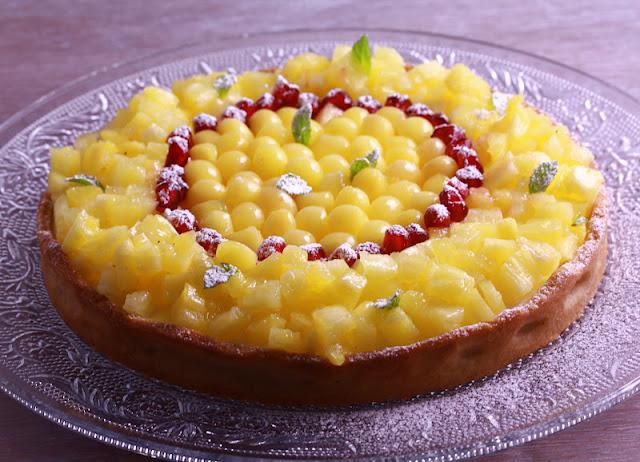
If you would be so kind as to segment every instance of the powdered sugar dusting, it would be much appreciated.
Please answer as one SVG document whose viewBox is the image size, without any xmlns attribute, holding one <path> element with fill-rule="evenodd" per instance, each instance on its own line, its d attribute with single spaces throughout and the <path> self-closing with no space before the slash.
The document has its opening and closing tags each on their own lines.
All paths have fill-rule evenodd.
<svg viewBox="0 0 640 462">
<path fill-rule="evenodd" d="M 201 113 L 196 116 L 193 119 L 194 124 L 204 126 L 216 126 L 217 124 L 217 118 L 214 116 L 210 114 L 205 113 Z"/>
<path fill-rule="evenodd" d="M 379 244 L 370 241 L 366 241 L 366 242 L 361 243 L 356 246 L 355 251 L 359 253 L 363 252 L 371 254 L 380 254 L 381 252 L 381 248 Z"/>
<path fill-rule="evenodd" d="M 436 213 L 437 217 L 441 219 L 445 219 L 449 217 L 449 212 L 445 206 L 439 203 L 436 203 L 431 205 L 427 208 L 429 209 Z"/>
<path fill-rule="evenodd" d="M 299 90 L 300 87 L 296 84 L 293 84 L 287 80 L 284 76 L 280 75 L 278 75 L 276 79 L 276 86 L 288 86 Z"/>
<path fill-rule="evenodd" d="M 292 196 L 305 195 L 310 193 L 312 189 L 307 183 L 304 179 L 297 175 L 290 173 L 286 173 L 279 178 L 276 184 L 276 187 L 281 190 Z"/>
<path fill-rule="evenodd" d="M 244 123 L 246 120 L 247 112 L 234 106 L 228 106 L 222 114 L 222 118 L 231 118 L 239 120 Z"/>
<path fill-rule="evenodd" d="M 204 274 L 203 282 L 206 289 L 215 287 L 221 284 L 228 282 L 233 275 L 237 273 L 238 269 L 234 266 L 229 264 L 223 263 L 224 264 L 214 266 L 208 269 Z"/>
<path fill-rule="evenodd" d="M 189 210 L 183 209 L 165 209 L 163 214 L 166 219 L 171 222 L 174 227 L 187 227 L 194 228 L 196 224 L 196 219 L 194 215 Z"/>
<path fill-rule="evenodd" d="M 483 174 L 474 166 L 468 166 L 458 170 L 456 173 L 456 177 L 460 180 L 464 181 L 467 180 L 483 180 Z"/>
<path fill-rule="evenodd" d="M 408 234 L 407 230 L 402 226 L 397 224 L 395 224 L 386 229 L 386 233 L 399 236 L 407 236 Z"/>
<path fill-rule="evenodd" d="M 170 133 L 170 137 L 177 136 L 188 140 L 191 135 L 191 132 L 189 127 L 185 125 L 183 125 L 176 128 Z"/>
<path fill-rule="evenodd" d="M 188 140 L 181 136 L 171 136 L 167 141 L 168 144 L 177 144 L 181 150 L 185 152 L 189 150 L 188 141 Z"/>
</svg>

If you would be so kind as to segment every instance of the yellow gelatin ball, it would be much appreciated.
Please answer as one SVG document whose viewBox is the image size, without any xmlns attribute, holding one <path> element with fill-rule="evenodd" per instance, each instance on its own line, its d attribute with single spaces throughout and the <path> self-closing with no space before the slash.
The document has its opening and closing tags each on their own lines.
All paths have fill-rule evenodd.
<svg viewBox="0 0 640 462">
<path fill-rule="evenodd" d="M 296 221 L 293 214 L 288 210 L 280 209 L 272 212 L 267 216 L 262 227 L 262 233 L 266 236 L 272 235 L 283 236 L 288 231 L 296 228 Z"/>
<path fill-rule="evenodd" d="M 308 159 L 314 159 L 313 151 L 306 146 L 302 144 L 298 143 L 288 143 L 282 147 L 289 160 L 293 159 L 297 157 L 300 157 Z"/>
<path fill-rule="evenodd" d="M 265 124 L 256 134 L 257 137 L 269 137 L 273 139 L 280 145 L 284 144 L 288 142 L 292 141 L 289 130 L 281 124 Z"/>
<path fill-rule="evenodd" d="M 406 119 L 406 117 L 403 111 L 395 107 L 386 106 L 378 110 L 376 114 L 387 119 L 393 126 L 395 131 L 397 131 L 402 122 Z"/>
<path fill-rule="evenodd" d="M 394 222 L 402 226 L 407 226 L 412 223 L 423 224 L 424 218 L 424 212 L 420 212 L 419 210 L 415 209 L 408 209 L 404 210 L 398 214 Z"/>
<path fill-rule="evenodd" d="M 397 160 L 386 167 L 385 172 L 388 178 L 393 181 L 400 180 L 405 180 L 416 183 L 420 181 L 421 177 L 421 173 L 418 167 L 415 163 L 405 160 Z"/>
<path fill-rule="evenodd" d="M 218 140 L 221 136 L 218 132 L 210 130 L 205 130 L 197 132 L 193 135 L 194 145 L 207 144 L 211 144 L 216 145 Z"/>
<path fill-rule="evenodd" d="M 423 191 L 427 191 L 438 194 L 443 190 L 444 184 L 449 180 L 450 176 L 440 173 L 436 173 L 426 180 L 423 185 Z"/>
<path fill-rule="evenodd" d="M 260 195 L 262 188 L 261 183 L 239 173 L 238 173 L 229 180 L 227 184 L 227 190 L 225 200 L 228 206 L 232 208 L 243 202 L 255 202 Z"/>
<path fill-rule="evenodd" d="M 326 235 L 320 240 L 320 243 L 327 254 L 328 255 L 339 246 L 346 243 L 352 245 L 350 246 L 355 246 L 355 238 L 352 234 L 345 232 L 333 232 Z"/>
<path fill-rule="evenodd" d="M 224 185 L 216 180 L 205 179 L 204 180 L 200 180 L 190 186 L 187 196 L 187 203 L 189 207 L 210 200 L 221 200 L 225 197 L 226 189 Z"/>
<path fill-rule="evenodd" d="M 358 134 L 358 124 L 351 119 L 347 117 L 343 116 L 339 116 L 332 119 L 323 126 L 324 132 L 332 135 L 336 135 L 341 136 L 348 140 L 353 140 Z"/>
<path fill-rule="evenodd" d="M 316 242 L 315 236 L 306 231 L 299 229 L 290 229 L 285 233 L 283 237 L 288 245 L 297 245 L 299 246 L 309 244 Z"/>
<path fill-rule="evenodd" d="M 374 199 L 386 192 L 387 186 L 387 180 L 384 174 L 379 170 L 375 168 L 365 168 L 355 175 L 352 181 L 352 185 L 364 191 L 370 199 Z"/>
<path fill-rule="evenodd" d="M 333 154 L 337 154 L 341 155 L 345 154 L 349 147 L 349 142 L 345 137 L 323 133 L 318 135 L 311 147 L 312 150 L 316 159 L 321 159 L 326 156 Z"/>
<path fill-rule="evenodd" d="M 380 142 L 374 137 L 365 135 L 361 135 L 354 139 L 345 155 L 347 161 L 351 162 L 357 158 L 364 157 L 372 152 L 376 150 L 381 154 L 382 152 L 382 148 Z"/>
<path fill-rule="evenodd" d="M 203 143 L 199 144 L 196 144 L 191 148 L 189 153 L 192 160 L 205 160 L 210 162 L 215 163 L 218 157 L 217 148 L 215 144 L 211 143 Z"/>
<path fill-rule="evenodd" d="M 261 109 L 253 114 L 249 122 L 249 126 L 254 134 L 257 134 L 264 126 L 268 124 L 275 125 L 283 125 L 280 119 L 276 113 L 270 110 L 266 109 Z"/>
<path fill-rule="evenodd" d="M 396 197 L 405 207 L 409 206 L 412 196 L 417 193 L 421 191 L 420 187 L 415 183 L 410 181 L 404 180 L 400 180 L 393 183 L 389 186 L 387 190 L 387 194 Z"/>
<path fill-rule="evenodd" d="M 372 136 L 380 140 L 384 141 L 393 137 L 394 135 L 394 129 L 392 124 L 388 119 L 377 114 L 370 114 L 365 117 L 360 128 L 360 134 L 365 135 Z"/>
<path fill-rule="evenodd" d="M 340 172 L 334 172 L 330 173 L 326 173 L 318 184 L 316 188 L 320 191 L 327 191 L 331 193 L 334 197 L 343 189 L 346 183 L 344 174 Z"/>
<path fill-rule="evenodd" d="M 328 215 L 324 207 L 314 205 L 310 205 L 299 210 L 295 217 L 295 220 L 298 228 L 309 232 L 317 237 L 321 237 L 326 233 L 328 224 L 327 223 L 327 219 Z"/>
<path fill-rule="evenodd" d="M 227 237 L 234 231 L 231 217 L 229 213 L 219 210 L 213 210 L 202 217 L 199 221 L 202 226 L 205 227 L 211 228 L 219 232 L 222 236 Z"/>
<path fill-rule="evenodd" d="M 229 237 L 230 240 L 239 242 L 247 246 L 255 252 L 263 241 L 263 237 L 260 231 L 255 227 L 251 226 L 232 233 Z"/>
<path fill-rule="evenodd" d="M 227 151 L 217 160 L 216 164 L 225 182 L 238 172 L 248 169 L 251 161 L 247 155 L 240 151 Z"/>
<path fill-rule="evenodd" d="M 299 209 L 301 209 L 310 206 L 318 206 L 322 207 L 326 210 L 330 210 L 334 208 L 335 200 L 334 195 L 328 191 L 314 191 L 309 194 L 305 195 L 296 196 L 296 202 Z"/>
<path fill-rule="evenodd" d="M 234 229 L 239 230 L 252 226 L 260 229 L 265 219 L 263 212 L 254 202 L 245 202 L 236 206 L 230 213 Z"/>
<path fill-rule="evenodd" d="M 324 173 L 332 173 L 337 172 L 341 173 L 345 176 L 349 174 L 350 168 L 350 163 L 342 156 L 338 154 L 331 154 L 323 157 L 318 161 Z"/>
<path fill-rule="evenodd" d="M 246 151 L 248 155 L 252 158 L 256 152 L 264 148 L 275 147 L 279 147 L 280 145 L 276 140 L 269 136 L 256 136 Z"/>
<path fill-rule="evenodd" d="M 454 159 L 448 156 L 444 155 L 435 158 L 427 162 L 424 166 L 422 170 L 422 174 L 425 179 L 428 179 L 436 174 L 440 174 L 450 177 L 454 176 L 458 168 L 457 164 Z"/>
<path fill-rule="evenodd" d="M 390 226 L 390 223 L 382 220 L 370 220 L 363 226 L 358 234 L 358 241 L 361 242 L 368 242 L 366 241 L 382 244 L 384 237 L 386 229 Z"/>
<path fill-rule="evenodd" d="M 366 193 L 362 190 L 358 188 L 351 186 L 345 186 L 338 194 L 336 197 L 336 205 L 354 205 L 358 207 L 363 210 L 365 210 L 369 207 L 370 203 L 369 198 Z"/>
<path fill-rule="evenodd" d="M 348 205 L 338 205 L 328 214 L 328 229 L 332 232 L 347 232 L 356 236 L 362 227 L 369 219 L 366 213 L 358 206 L 346 204 Z"/>
<path fill-rule="evenodd" d="M 293 198 L 288 194 L 274 186 L 267 186 L 262 189 L 261 193 L 256 202 L 262 209 L 266 217 L 273 211 L 282 209 L 287 210 L 293 214 L 297 213 L 297 206 Z"/>
<path fill-rule="evenodd" d="M 403 208 L 402 204 L 396 197 L 384 195 L 375 199 L 371 204 L 368 211 L 369 217 L 373 219 L 382 220 L 392 223 L 396 222 L 396 218 Z"/>
<path fill-rule="evenodd" d="M 411 139 L 418 144 L 422 142 L 425 138 L 429 138 L 433 132 L 433 128 L 429 121 L 420 117 L 409 117 L 398 123 L 397 130 L 398 134 Z"/>
<path fill-rule="evenodd" d="M 227 240 L 218 245 L 215 258 L 217 262 L 231 264 L 235 266 L 241 271 L 245 272 L 255 267 L 257 260 L 256 252 L 246 245 L 232 240 Z"/>
<path fill-rule="evenodd" d="M 425 211 L 427 207 L 437 202 L 438 198 L 439 190 L 438 193 L 427 191 L 419 191 L 412 195 L 409 202 L 408 206 L 414 209 Z"/>
<path fill-rule="evenodd" d="M 444 155 L 446 146 L 444 144 L 439 138 L 430 138 L 423 141 L 418 147 L 417 152 L 420 159 L 420 164 L 424 165 L 431 160 L 439 157 Z"/>
<path fill-rule="evenodd" d="M 359 128 L 363 121 L 369 114 L 367 110 L 363 108 L 357 107 L 353 107 L 346 110 L 343 114 L 343 116 L 348 118 L 352 120 Z"/>
<path fill-rule="evenodd" d="M 291 107 L 282 107 L 276 112 L 283 126 L 290 127 L 292 124 L 293 119 L 298 109 Z"/>
<path fill-rule="evenodd" d="M 280 146 L 267 145 L 259 148 L 254 151 L 252 162 L 254 171 L 263 179 L 273 178 L 281 175 L 285 173 L 288 160 L 286 154 Z"/>
<path fill-rule="evenodd" d="M 324 173 L 320 164 L 315 160 L 300 156 L 289 159 L 286 168 L 287 173 L 292 173 L 299 176 L 305 180 L 311 187 L 315 189 L 323 177 Z"/>
<path fill-rule="evenodd" d="M 222 181 L 222 177 L 216 166 L 211 162 L 204 160 L 190 160 L 184 168 L 186 181 L 190 184 L 193 184 L 201 180 L 213 180 L 218 182 Z"/>
</svg>

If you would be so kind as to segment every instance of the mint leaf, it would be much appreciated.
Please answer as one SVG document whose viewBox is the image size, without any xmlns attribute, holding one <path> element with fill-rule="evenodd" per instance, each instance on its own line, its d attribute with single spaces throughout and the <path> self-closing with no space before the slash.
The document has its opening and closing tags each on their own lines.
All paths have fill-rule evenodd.
<svg viewBox="0 0 640 462">
<path fill-rule="evenodd" d="M 387 298 L 382 298 L 374 301 L 373 304 L 375 308 L 382 309 L 391 309 L 395 308 L 399 306 L 400 298 L 401 293 L 400 290 L 396 290 L 396 291 L 391 297 Z"/>
<path fill-rule="evenodd" d="M 237 77 L 234 71 L 230 70 L 229 71 L 217 77 L 214 82 L 213 85 L 217 92 L 220 98 L 225 98 L 229 91 L 232 87 L 237 81 Z"/>
<path fill-rule="evenodd" d="M 226 263 L 222 263 L 219 265 L 217 265 L 210 268 L 204 273 L 203 284 L 205 289 L 213 288 L 219 285 L 227 282 L 232 276 L 238 272 L 238 268 L 233 265 Z"/>
<path fill-rule="evenodd" d="M 64 182 L 69 182 L 78 184 L 84 186 L 95 186 L 100 188 L 104 193 L 105 187 L 96 177 L 82 174 L 78 174 L 71 177 L 66 178 Z"/>
<path fill-rule="evenodd" d="M 363 157 L 358 158 L 353 161 L 350 167 L 350 179 L 352 180 L 363 169 L 376 166 L 380 155 L 379 149 L 375 149 Z"/>
<path fill-rule="evenodd" d="M 539 164 L 532 173 L 529 183 L 529 192 L 532 193 L 542 192 L 546 190 L 556 175 L 558 170 L 558 161 L 546 161 Z"/>
<path fill-rule="evenodd" d="M 368 42 L 368 38 L 366 35 L 362 35 L 352 46 L 351 55 L 354 65 L 359 71 L 368 76 L 371 68 L 371 50 Z"/>
<path fill-rule="evenodd" d="M 572 226 L 578 226 L 586 224 L 588 220 L 586 217 L 580 214 L 578 214 L 574 220 L 574 221 L 572 224 Z"/>
<path fill-rule="evenodd" d="M 306 146 L 310 143 L 311 129 L 311 119 L 312 109 L 310 104 L 305 104 L 297 111 L 292 121 L 292 134 L 296 142 L 300 143 Z"/>
<path fill-rule="evenodd" d="M 290 173 L 283 174 L 277 181 L 276 187 L 281 190 L 292 196 L 303 195 L 309 194 L 312 190 L 312 189 L 304 179 L 297 175 Z"/>
</svg>

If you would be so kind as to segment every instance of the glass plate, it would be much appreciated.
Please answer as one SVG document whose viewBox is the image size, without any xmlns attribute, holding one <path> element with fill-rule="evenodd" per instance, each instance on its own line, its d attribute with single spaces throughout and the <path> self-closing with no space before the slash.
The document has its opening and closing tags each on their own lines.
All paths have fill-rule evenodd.
<svg viewBox="0 0 640 462">
<path fill-rule="evenodd" d="M 637 305 L 640 228 L 640 104 L 631 97 L 602 82 L 565 66 L 523 53 L 478 42 L 414 32 L 368 30 L 373 43 L 395 46 L 412 64 L 435 58 L 447 66 L 462 61 L 503 91 L 525 93 L 527 100 L 567 125 L 595 154 L 607 181 L 611 199 L 610 254 L 607 272 L 595 299 L 583 317 L 547 347 L 485 379 L 453 390 L 400 402 L 328 409 L 272 407 L 212 398 L 144 377 L 95 353 L 67 328 L 50 304 L 39 270 L 39 255 L 34 234 L 34 215 L 39 195 L 46 188 L 49 148 L 71 143 L 77 135 L 103 126 L 125 102 L 145 85 L 169 85 L 174 79 L 231 66 L 239 70 L 274 67 L 293 54 L 309 50 L 327 54 L 338 43 L 351 43 L 362 30 L 293 31 L 231 38 L 165 51 L 131 63 L 105 68 L 59 89 L 15 115 L 0 128 L 0 220 L 2 232 L 0 247 L 0 388 L 27 407 L 64 427 L 109 444 L 162 459 L 186 461 L 261 459 L 387 459 L 452 460 L 488 453 L 550 434 L 596 414 L 636 392 L 640 376 L 640 318 Z"/>
</svg>

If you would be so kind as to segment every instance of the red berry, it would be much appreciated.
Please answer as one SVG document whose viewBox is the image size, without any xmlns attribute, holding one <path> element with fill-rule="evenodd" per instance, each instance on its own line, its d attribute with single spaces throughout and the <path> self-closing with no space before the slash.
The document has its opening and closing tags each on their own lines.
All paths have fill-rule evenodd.
<svg viewBox="0 0 640 462">
<path fill-rule="evenodd" d="M 217 249 L 218 245 L 226 240 L 217 232 L 213 229 L 209 228 L 203 228 L 198 230 L 196 234 L 196 240 L 199 245 L 201 245 L 210 256 L 215 256 Z"/>
<path fill-rule="evenodd" d="M 285 240 L 281 237 L 272 235 L 263 240 L 259 247 L 257 251 L 258 260 L 260 261 L 264 260 L 274 253 L 282 253 L 286 245 Z"/>
<path fill-rule="evenodd" d="M 433 127 L 437 127 L 444 124 L 448 124 L 449 120 L 445 114 L 441 113 L 433 113 L 424 117 L 430 122 Z"/>
<path fill-rule="evenodd" d="M 204 130 L 216 130 L 217 126 L 217 119 L 212 115 L 204 113 L 200 113 L 200 114 L 193 118 L 194 130 L 197 133 Z"/>
<path fill-rule="evenodd" d="M 300 93 L 300 89 L 298 85 L 290 83 L 287 79 L 280 75 L 277 78 L 273 91 L 273 95 L 276 101 L 276 104 L 280 107 L 297 107 Z"/>
<path fill-rule="evenodd" d="M 303 245 L 300 247 L 307 252 L 307 259 L 310 261 L 321 260 L 326 258 L 326 254 L 321 244 L 315 243 Z"/>
<path fill-rule="evenodd" d="M 174 129 L 167 137 L 167 141 L 172 137 L 176 136 L 183 138 L 188 141 L 188 145 L 189 149 L 193 146 L 193 136 L 191 131 L 189 127 L 184 125 Z"/>
<path fill-rule="evenodd" d="M 484 169 L 480 161 L 479 157 L 474 149 L 470 148 L 466 151 L 466 155 L 463 155 L 463 163 L 462 167 L 466 167 L 471 166 L 476 167 L 480 173 L 484 173 Z"/>
<path fill-rule="evenodd" d="M 452 177 L 446 182 L 446 186 L 452 187 L 457 190 L 464 200 L 469 196 L 470 189 L 468 185 L 460 180 L 460 179 L 456 177 Z"/>
<path fill-rule="evenodd" d="M 240 121 L 246 123 L 247 118 L 247 114 L 245 111 L 238 108 L 234 106 L 228 106 L 223 112 L 221 118 L 222 119 L 232 118 Z"/>
<path fill-rule="evenodd" d="M 246 114 L 246 120 L 250 119 L 253 114 L 256 110 L 254 103 L 251 99 L 247 98 L 241 98 L 237 103 L 236 101 L 235 107 L 245 112 Z"/>
<path fill-rule="evenodd" d="M 451 221 L 449 212 L 447 208 L 441 204 L 437 203 L 429 206 L 426 210 L 424 218 L 426 227 L 445 228 L 449 226 Z"/>
<path fill-rule="evenodd" d="M 168 148 L 168 153 L 165 162 L 165 167 L 173 165 L 177 165 L 184 167 L 188 161 L 190 156 L 189 153 L 188 141 L 185 139 L 177 136 L 173 136 L 167 140 Z"/>
<path fill-rule="evenodd" d="M 468 207 L 459 192 L 453 187 L 444 185 L 445 187 L 439 196 L 440 203 L 446 207 L 449 212 L 451 221 L 458 222 L 462 221 L 468 213 Z"/>
<path fill-rule="evenodd" d="M 412 104 L 412 103 L 408 96 L 401 94 L 396 93 L 389 95 L 386 100 L 384 105 L 387 106 L 395 107 L 403 111 L 403 112 L 407 110 Z"/>
<path fill-rule="evenodd" d="M 368 95 L 357 98 L 356 102 L 356 106 L 365 109 L 369 113 L 374 113 L 378 111 L 382 107 L 381 103 L 371 96 Z"/>
<path fill-rule="evenodd" d="M 157 210 L 162 213 L 166 208 L 173 209 L 178 208 L 178 206 L 186 197 L 189 186 L 184 180 L 184 168 L 176 164 L 163 168 L 160 172 L 156 185 Z"/>
<path fill-rule="evenodd" d="M 344 111 L 352 107 L 353 103 L 349 95 L 344 91 L 335 87 L 334 89 L 330 90 L 327 94 L 322 100 L 320 104 L 320 110 L 324 108 L 327 104 L 331 104 L 336 107 Z"/>
<path fill-rule="evenodd" d="M 385 232 L 382 247 L 382 253 L 388 254 L 401 251 L 408 247 L 409 243 L 409 234 L 406 229 L 399 225 L 391 225 Z"/>
<path fill-rule="evenodd" d="M 256 100 L 254 105 L 256 112 L 262 109 L 266 109 L 274 111 L 278 109 L 276 105 L 276 101 L 271 93 L 266 93 Z"/>
<path fill-rule="evenodd" d="M 459 169 L 456 173 L 456 178 L 470 187 L 481 187 L 483 184 L 483 174 L 474 166 L 469 166 Z"/>
<path fill-rule="evenodd" d="M 371 254 L 380 254 L 381 252 L 381 248 L 379 244 L 372 242 L 369 241 L 358 244 L 355 249 L 358 254 L 362 252 L 368 253 Z"/>
<path fill-rule="evenodd" d="M 470 146 L 471 142 L 466 137 L 463 139 L 459 139 L 457 144 L 451 146 L 447 146 L 445 153 L 455 160 L 459 168 L 461 168 L 469 165 L 478 166 L 483 171 L 477 152 Z"/>
<path fill-rule="evenodd" d="M 319 111 L 320 107 L 320 100 L 318 96 L 312 93 L 307 92 L 305 93 L 300 93 L 298 100 L 298 107 L 302 107 L 305 105 L 309 105 L 312 110 L 312 117 L 315 117 Z"/>
<path fill-rule="evenodd" d="M 440 139 L 446 146 L 453 145 L 457 145 L 460 139 L 465 138 L 463 130 L 457 126 L 452 124 L 446 124 L 435 127 L 432 137 Z"/>
<path fill-rule="evenodd" d="M 168 208 L 164 210 L 164 217 L 171 223 L 178 233 L 182 234 L 183 233 L 197 229 L 197 224 L 195 216 L 188 210 L 184 209 L 175 209 L 173 210 Z"/>
<path fill-rule="evenodd" d="M 328 260 L 341 259 L 345 261 L 349 267 L 353 266 L 357 260 L 358 256 L 357 252 L 353 249 L 351 245 L 346 243 L 337 247 L 330 255 Z"/>
<path fill-rule="evenodd" d="M 416 223 L 411 223 L 405 228 L 408 233 L 408 239 L 409 243 L 408 246 L 412 246 L 427 240 L 429 236 L 427 231 L 423 227 Z"/>
</svg>

